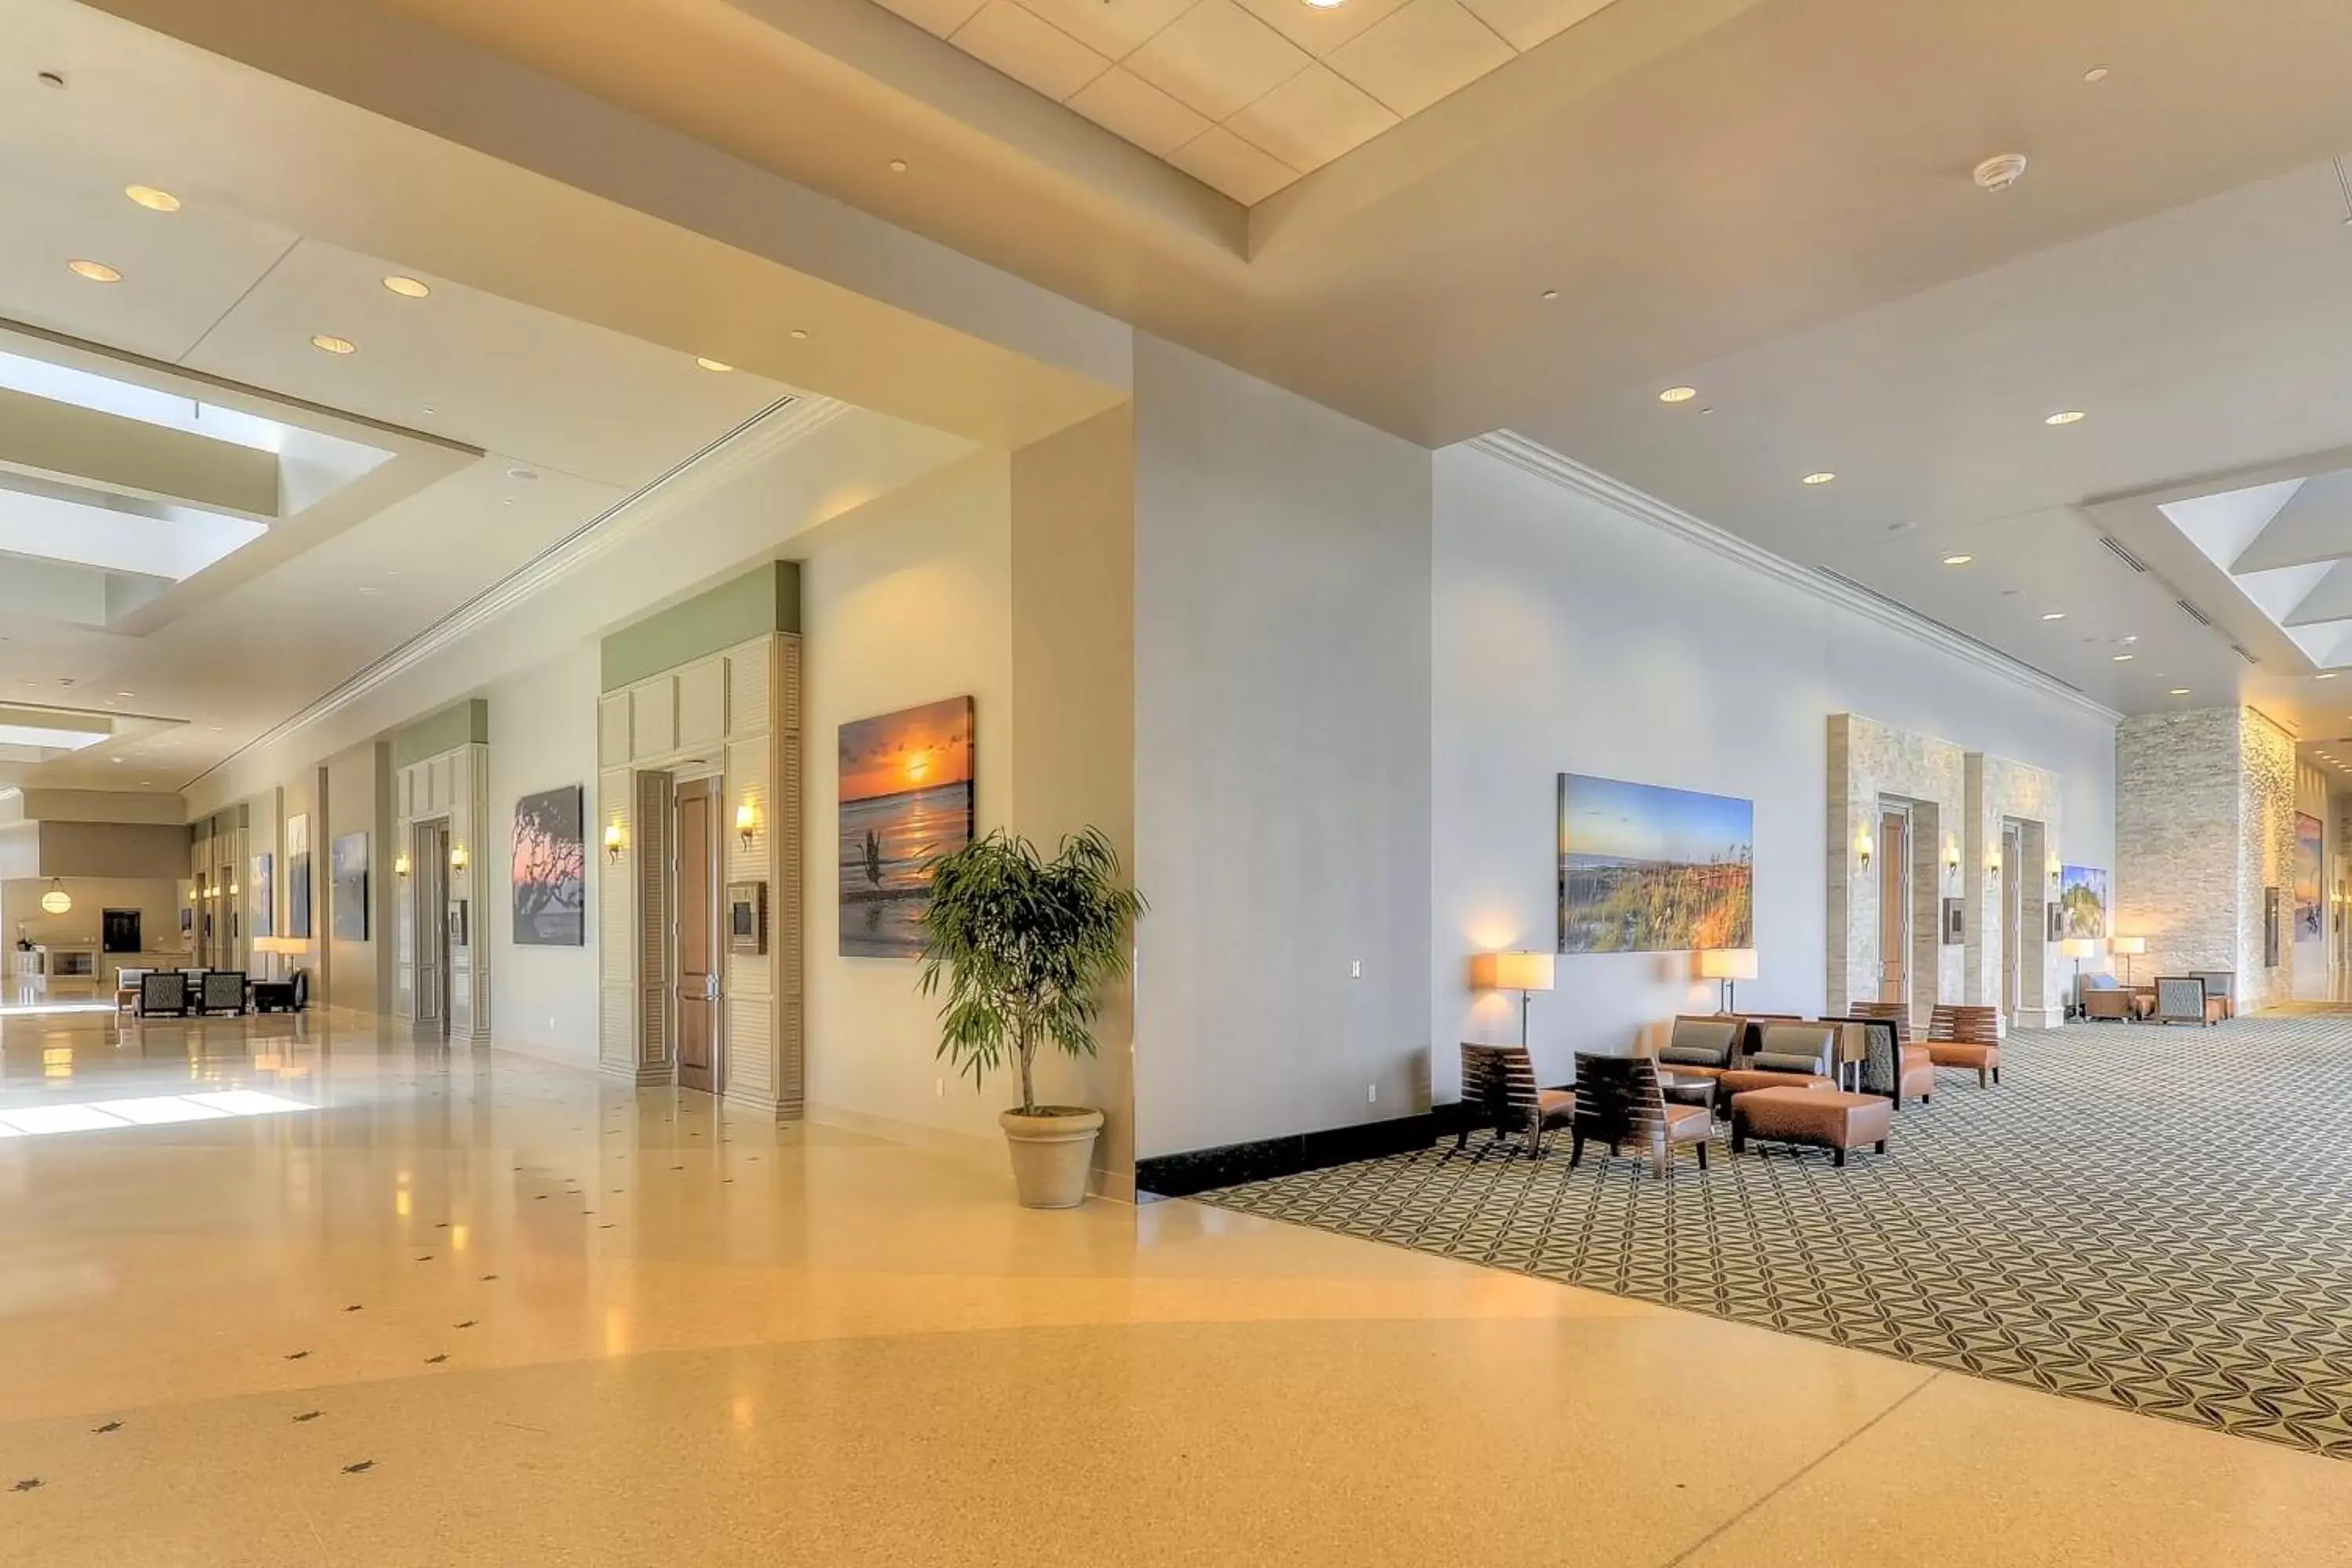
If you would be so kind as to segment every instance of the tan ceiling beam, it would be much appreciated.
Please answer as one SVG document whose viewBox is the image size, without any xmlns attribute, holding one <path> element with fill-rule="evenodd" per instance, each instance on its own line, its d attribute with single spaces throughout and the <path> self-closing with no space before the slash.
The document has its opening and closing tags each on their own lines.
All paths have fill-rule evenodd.
<svg viewBox="0 0 2352 1568">
<path fill-rule="evenodd" d="M 276 454 L 0 387 L 0 468 L 113 492 L 274 521 L 279 513 L 279 468 Z"/>
</svg>

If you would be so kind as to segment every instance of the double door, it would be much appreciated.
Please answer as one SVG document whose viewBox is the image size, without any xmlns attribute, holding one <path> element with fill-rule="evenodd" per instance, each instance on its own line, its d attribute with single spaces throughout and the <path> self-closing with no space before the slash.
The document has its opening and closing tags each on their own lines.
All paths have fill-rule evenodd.
<svg viewBox="0 0 2352 1568">
<path fill-rule="evenodd" d="M 673 847 L 674 979 L 677 1026 L 677 1080 L 679 1087 L 711 1093 L 721 1092 L 720 1037 L 723 1016 L 719 923 L 721 889 L 720 795 L 718 779 L 705 778 L 679 783 L 675 792 Z"/>
</svg>

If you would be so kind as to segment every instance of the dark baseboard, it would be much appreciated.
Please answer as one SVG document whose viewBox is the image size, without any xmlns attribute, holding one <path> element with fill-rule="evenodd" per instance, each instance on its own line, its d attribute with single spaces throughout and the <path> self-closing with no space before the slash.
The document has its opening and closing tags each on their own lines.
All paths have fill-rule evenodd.
<svg viewBox="0 0 2352 1568">
<path fill-rule="evenodd" d="M 1412 1116 L 1143 1159 L 1136 1163 L 1137 1192 L 1164 1197 L 1181 1197 L 1217 1188 L 1320 1169 L 1427 1147 L 1453 1125 L 1451 1105 Z"/>
</svg>

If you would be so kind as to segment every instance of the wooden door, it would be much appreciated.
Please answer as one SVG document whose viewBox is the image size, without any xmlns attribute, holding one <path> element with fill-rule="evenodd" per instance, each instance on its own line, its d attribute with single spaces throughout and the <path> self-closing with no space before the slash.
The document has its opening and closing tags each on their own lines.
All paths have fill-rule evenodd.
<svg viewBox="0 0 2352 1568">
<path fill-rule="evenodd" d="M 1906 999 L 1906 978 L 1908 964 L 1910 931 L 1908 816 L 1899 809 L 1882 812 L 1879 838 L 1881 975 L 1878 1000 L 1897 1004 Z"/>
<path fill-rule="evenodd" d="M 2000 996 L 2002 1008 L 2012 1024 L 2021 1003 L 2022 952 L 2024 931 L 2024 868 L 2021 863 L 2022 839 L 2017 828 L 2010 827 L 2003 831 L 2001 856 L 2001 955 Z"/>
<path fill-rule="evenodd" d="M 715 1093 L 719 1091 L 718 1029 L 720 1014 L 719 988 L 718 795 L 716 781 L 705 779 L 678 785 L 676 799 L 675 856 L 677 1048 L 677 1069 L 679 1087 Z"/>
</svg>

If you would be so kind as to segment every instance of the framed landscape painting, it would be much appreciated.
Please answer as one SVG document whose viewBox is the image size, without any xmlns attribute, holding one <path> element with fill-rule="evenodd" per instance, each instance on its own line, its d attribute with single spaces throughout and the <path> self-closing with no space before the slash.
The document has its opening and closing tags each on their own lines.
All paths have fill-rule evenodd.
<svg viewBox="0 0 2352 1568">
<path fill-rule="evenodd" d="M 2322 908 L 2324 827 L 2320 818 L 2298 813 L 2295 819 L 2295 841 L 2294 865 L 2294 940 L 2299 942 L 2319 941 L 2324 934 Z"/>
<path fill-rule="evenodd" d="M 583 790 L 576 784 L 523 796 L 517 803 L 513 830 L 511 867 L 513 941 L 519 945 L 584 945 L 585 873 Z"/>
<path fill-rule="evenodd" d="M 333 839 L 331 849 L 331 911 L 332 936 L 340 942 L 365 942 L 369 935 L 369 836 L 363 832 L 341 835 Z"/>
<path fill-rule="evenodd" d="M 2073 866 L 2063 866 L 2058 905 L 2062 922 L 2055 934 L 2061 938 L 2105 938 L 2107 933 L 2108 873 L 2105 868 Z"/>
<path fill-rule="evenodd" d="M 253 935 L 268 936 L 274 934 L 275 902 L 274 854 L 266 852 L 254 856 L 251 878 L 253 915 L 252 920 Z"/>
<path fill-rule="evenodd" d="M 917 957 L 922 949 L 919 918 L 928 903 L 930 860 L 971 842 L 974 824 L 974 703 L 968 695 L 844 725 L 839 730 L 839 951 L 843 956 Z"/>
<path fill-rule="evenodd" d="M 1564 953 L 1680 952 L 1753 947 L 1753 805 L 1748 800 L 1563 773 L 1559 779 L 1559 951 Z"/>
<path fill-rule="evenodd" d="M 287 823 L 288 913 L 287 936 L 308 940 L 311 935 L 311 910 L 312 889 L 309 815 L 300 814 L 290 816 Z"/>
</svg>

